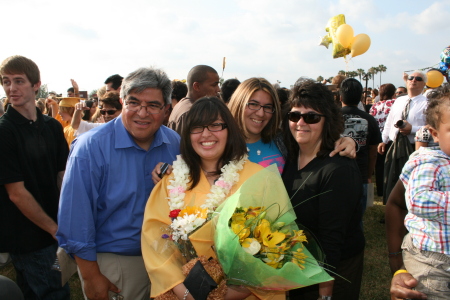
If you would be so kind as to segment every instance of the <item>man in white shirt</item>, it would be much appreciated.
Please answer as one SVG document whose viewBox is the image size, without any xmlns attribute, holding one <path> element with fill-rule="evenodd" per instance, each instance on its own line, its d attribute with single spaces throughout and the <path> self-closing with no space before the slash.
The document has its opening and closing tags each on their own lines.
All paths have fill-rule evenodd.
<svg viewBox="0 0 450 300">
<path fill-rule="evenodd" d="M 426 74 L 420 71 L 416 71 L 407 77 L 408 95 L 400 97 L 395 101 L 387 118 L 382 135 L 382 142 L 378 146 L 378 151 L 381 155 L 385 152 L 387 143 L 395 140 L 398 132 L 407 136 L 411 144 L 414 144 L 414 137 L 416 132 L 420 127 L 425 125 L 425 120 L 424 111 L 427 106 L 427 99 L 422 93 L 427 80 Z M 402 115 L 405 108 L 410 99 L 409 112 L 405 121 L 403 119 L 403 127 L 398 129 L 395 125 L 398 121 L 402 120 Z"/>
</svg>

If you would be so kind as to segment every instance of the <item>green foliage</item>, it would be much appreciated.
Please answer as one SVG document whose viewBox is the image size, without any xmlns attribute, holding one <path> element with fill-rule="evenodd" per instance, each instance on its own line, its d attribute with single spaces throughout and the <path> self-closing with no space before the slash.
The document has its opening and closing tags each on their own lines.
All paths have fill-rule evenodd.
<svg viewBox="0 0 450 300">
<path fill-rule="evenodd" d="M 96 89 L 92 90 L 89 94 L 89 98 L 92 98 L 95 93 L 96 95 L 98 90 Z"/>
<path fill-rule="evenodd" d="M 36 96 L 36 99 L 43 98 L 47 98 L 48 96 L 48 89 L 47 84 L 42 84 L 40 87 Z"/>
</svg>

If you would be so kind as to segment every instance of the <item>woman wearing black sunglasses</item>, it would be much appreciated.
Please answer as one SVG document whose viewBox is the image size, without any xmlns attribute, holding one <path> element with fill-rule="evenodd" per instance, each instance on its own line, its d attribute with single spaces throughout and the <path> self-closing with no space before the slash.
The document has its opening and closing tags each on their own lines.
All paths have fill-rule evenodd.
<svg viewBox="0 0 450 300">
<path fill-rule="evenodd" d="M 283 121 L 284 135 L 284 140 L 288 150 L 288 157 L 283 174 L 283 180 L 292 202 L 298 219 L 316 238 L 323 249 L 325 256 L 326 269 L 331 271 L 336 280 L 308 287 L 290 291 L 290 299 L 332 299 L 358 299 L 362 274 L 364 245 L 365 241 L 361 225 L 362 215 L 360 197 L 362 190 L 361 176 L 355 161 L 345 157 L 329 155 L 344 129 L 342 114 L 333 99 L 333 95 L 324 85 L 310 81 L 305 81 L 294 87 L 290 103 L 290 110 Z"/>
</svg>

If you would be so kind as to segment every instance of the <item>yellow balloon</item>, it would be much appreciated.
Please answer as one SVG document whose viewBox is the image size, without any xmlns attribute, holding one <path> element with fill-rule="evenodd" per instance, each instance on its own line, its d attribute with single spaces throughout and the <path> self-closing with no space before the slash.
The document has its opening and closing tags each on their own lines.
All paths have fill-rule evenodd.
<svg viewBox="0 0 450 300">
<path fill-rule="evenodd" d="M 434 70 L 432 70 L 427 72 L 427 81 L 426 85 L 431 88 L 435 88 L 440 87 L 444 80 L 444 77 L 440 71 Z"/>
<path fill-rule="evenodd" d="M 337 28 L 336 35 L 337 39 L 341 45 L 345 48 L 348 48 L 350 45 L 353 39 L 354 35 L 354 31 L 353 29 L 350 25 L 346 24 L 342 24 Z"/>
<path fill-rule="evenodd" d="M 336 35 L 336 31 L 339 26 L 343 24 L 345 24 L 345 17 L 343 14 L 339 14 L 329 19 L 327 26 L 325 29 L 328 33 L 327 37 L 332 40 L 333 46 L 332 52 L 333 58 L 345 57 L 344 56 L 350 53 L 350 49 L 348 49 L 342 46 L 337 39 Z"/>
<path fill-rule="evenodd" d="M 355 57 L 359 55 L 363 54 L 369 49 L 371 42 L 370 37 L 366 34 L 361 33 L 355 36 L 351 44 L 351 54 L 350 52 L 351 57 Z"/>
</svg>

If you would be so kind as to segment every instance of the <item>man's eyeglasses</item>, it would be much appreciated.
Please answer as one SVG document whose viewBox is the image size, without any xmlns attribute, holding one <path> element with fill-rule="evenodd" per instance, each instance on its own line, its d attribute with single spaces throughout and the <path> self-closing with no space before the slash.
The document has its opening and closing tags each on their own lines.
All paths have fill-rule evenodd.
<svg viewBox="0 0 450 300">
<path fill-rule="evenodd" d="M 157 114 L 161 112 L 161 110 L 166 106 L 164 105 L 160 106 L 162 105 L 155 103 L 150 103 L 146 106 L 140 105 L 142 104 L 138 101 L 132 100 L 128 100 L 124 103 L 126 103 L 127 108 L 129 111 L 138 112 L 142 109 L 140 108 L 145 108 L 147 113 L 152 114 Z"/>
<path fill-rule="evenodd" d="M 300 112 L 294 111 L 292 111 L 288 113 L 288 117 L 291 122 L 295 122 L 296 124 L 302 117 L 304 121 L 304 122 L 308 124 L 314 124 L 318 123 L 321 119 L 321 117 L 325 117 L 325 115 L 315 113 L 311 113 L 301 114 Z"/>
<path fill-rule="evenodd" d="M 198 126 L 194 126 L 190 128 L 190 133 L 192 134 L 196 134 L 201 133 L 205 130 L 203 129 L 206 128 L 211 132 L 214 132 L 221 131 L 227 128 L 228 127 L 227 124 L 223 123 L 211 123 L 213 124 Z"/>
<path fill-rule="evenodd" d="M 260 110 L 262 107 L 264 112 L 273 114 L 275 112 L 275 108 L 271 105 L 265 105 L 263 106 L 257 103 L 253 102 L 250 102 L 246 104 L 249 109 L 254 110 Z"/>
<path fill-rule="evenodd" d="M 415 79 L 415 80 L 421 82 L 419 81 L 423 81 L 423 78 L 418 76 L 409 76 L 408 79 L 409 80 L 411 81 Z"/>
<path fill-rule="evenodd" d="M 103 115 L 107 114 L 109 115 L 113 115 L 118 111 L 116 110 L 100 110 L 100 114 Z"/>
</svg>

